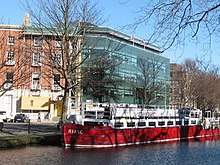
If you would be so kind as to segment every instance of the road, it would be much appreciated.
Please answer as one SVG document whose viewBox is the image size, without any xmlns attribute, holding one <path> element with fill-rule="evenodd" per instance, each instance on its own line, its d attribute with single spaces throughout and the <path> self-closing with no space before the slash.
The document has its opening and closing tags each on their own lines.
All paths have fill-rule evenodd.
<svg viewBox="0 0 220 165">
<path fill-rule="evenodd" d="M 12 134 L 10 135 L 21 134 L 28 133 L 28 128 L 30 128 L 29 131 L 31 133 L 46 133 L 55 132 L 59 132 L 59 130 L 57 128 L 57 124 L 55 123 L 47 123 L 33 122 L 35 123 L 30 123 L 30 125 L 27 123 L 4 123 L 4 126 L 1 132 L 0 131 L 0 135 L 5 134 Z"/>
</svg>

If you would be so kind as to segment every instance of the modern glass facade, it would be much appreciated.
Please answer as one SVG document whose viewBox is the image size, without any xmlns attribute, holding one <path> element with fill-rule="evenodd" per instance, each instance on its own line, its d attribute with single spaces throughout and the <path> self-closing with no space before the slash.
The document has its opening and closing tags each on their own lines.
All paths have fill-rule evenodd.
<svg viewBox="0 0 220 165">
<path fill-rule="evenodd" d="M 125 83 L 117 88 L 117 95 L 121 98 L 116 102 L 125 103 L 141 103 L 144 101 L 137 96 L 137 88 L 139 88 L 141 82 L 138 82 L 138 76 L 139 78 L 143 77 L 143 71 L 140 67 L 140 62 L 145 61 L 148 72 L 147 76 L 148 84 L 148 88 L 150 88 L 146 90 L 151 90 L 150 84 L 156 83 L 161 85 L 156 91 L 154 88 L 154 98 L 148 103 L 156 105 L 168 105 L 168 96 L 169 88 L 168 84 L 169 80 L 170 64 L 170 60 L 167 58 L 162 56 L 161 52 L 162 52 L 159 48 L 155 46 L 135 38 L 114 30 L 104 27 L 98 27 L 91 31 L 86 41 L 86 47 L 83 54 L 84 58 L 88 56 L 91 58 L 98 55 L 105 55 L 111 58 L 117 59 L 119 65 L 117 67 L 117 73 L 124 82 Z M 94 99 L 84 95 L 83 100 L 90 99 Z M 109 100 L 112 102 L 114 100 Z"/>
</svg>

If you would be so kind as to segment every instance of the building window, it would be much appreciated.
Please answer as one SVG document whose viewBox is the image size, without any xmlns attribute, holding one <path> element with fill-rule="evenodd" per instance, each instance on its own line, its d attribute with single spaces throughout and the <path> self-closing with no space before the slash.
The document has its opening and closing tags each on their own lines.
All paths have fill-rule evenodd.
<svg viewBox="0 0 220 165">
<path fill-rule="evenodd" d="M 40 90 L 40 73 L 32 73 L 32 90 Z"/>
<path fill-rule="evenodd" d="M 13 72 L 6 72 L 6 83 L 13 83 Z"/>
<path fill-rule="evenodd" d="M 14 52 L 12 51 L 8 51 L 7 54 L 6 65 L 14 65 L 15 64 L 14 57 Z"/>
<path fill-rule="evenodd" d="M 42 37 L 34 37 L 34 46 L 41 47 L 42 45 Z"/>
<path fill-rule="evenodd" d="M 60 86 L 60 74 L 54 74 L 54 78 L 53 89 L 56 90 L 60 90 L 61 89 Z"/>
<path fill-rule="evenodd" d="M 5 82 L 4 87 L 6 89 L 8 89 L 12 87 L 13 81 L 13 72 L 6 72 Z"/>
<path fill-rule="evenodd" d="M 34 52 L 33 55 L 32 66 L 41 66 L 41 53 L 39 52 Z"/>
<path fill-rule="evenodd" d="M 62 44 L 62 41 L 60 39 L 56 39 L 55 42 L 55 47 L 57 48 L 61 48 Z"/>
<path fill-rule="evenodd" d="M 54 65 L 57 66 L 61 66 L 61 53 L 55 53 L 54 56 Z"/>
<path fill-rule="evenodd" d="M 15 37 L 13 36 L 8 36 L 8 38 L 7 43 L 11 45 L 13 45 L 15 42 Z"/>
</svg>

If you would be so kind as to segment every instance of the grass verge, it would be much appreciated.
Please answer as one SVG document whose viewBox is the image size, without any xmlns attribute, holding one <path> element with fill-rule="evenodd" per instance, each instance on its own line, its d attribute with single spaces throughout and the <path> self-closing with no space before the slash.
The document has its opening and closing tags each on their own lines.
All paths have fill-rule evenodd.
<svg viewBox="0 0 220 165">
<path fill-rule="evenodd" d="M 0 136 L 0 148 L 9 148 L 21 146 L 25 146 L 33 144 L 53 145 L 60 145 L 61 139 L 60 140 L 61 135 L 58 133 L 40 133 L 38 134 L 28 134 L 12 135 Z"/>
</svg>

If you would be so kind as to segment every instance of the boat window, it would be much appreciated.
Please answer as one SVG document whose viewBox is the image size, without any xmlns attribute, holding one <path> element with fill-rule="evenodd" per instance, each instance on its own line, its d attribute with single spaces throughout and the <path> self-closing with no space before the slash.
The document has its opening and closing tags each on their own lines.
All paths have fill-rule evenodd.
<svg viewBox="0 0 220 165">
<path fill-rule="evenodd" d="M 187 121 L 186 119 L 184 122 L 184 125 L 188 125 L 189 123 L 188 119 Z"/>
<path fill-rule="evenodd" d="M 125 125 L 121 122 L 116 122 L 115 125 L 115 127 L 123 127 Z"/>
<path fill-rule="evenodd" d="M 127 122 L 127 127 L 134 127 L 135 126 L 135 122 Z"/>
<path fill-rule="evenodd" d="M 161 126 L 165 125 L 165 121 L 160 121 L 159 120 L 158 125 Z"/>
<path fill-rule="evenodd" d="M 173 121 L 169 121 L 168 120 L 167 125 L 173 125 Z"/>
<path fill-rule="evenodd" d="M 196 124 L 196 120 L 192 120 L 191 123 L 192 124 Z"/>
<path fill-rule="evenodd" d="M 138 122 L 138 126 L 146 126 L 146 122 Z"/>
<path fill-rule="evenodd" d="M 181 125 L 181 122 L 180 121 L 176 121 L 176 125 Z"/>
<path fill-rule="evenodd" d="M 149 122 L 149 126 L 156 126 L 156 123 L 154 122 Z"/>
</svg>

